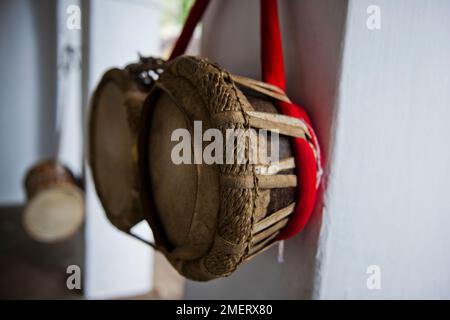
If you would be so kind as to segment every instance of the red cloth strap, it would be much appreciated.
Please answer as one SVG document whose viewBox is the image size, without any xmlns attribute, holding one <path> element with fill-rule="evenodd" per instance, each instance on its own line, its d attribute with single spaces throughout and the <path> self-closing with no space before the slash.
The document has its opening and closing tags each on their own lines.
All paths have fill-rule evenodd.
<svg viewBox="0 0 450 320">
<path fill-rule="evenodd" d="M 296 206 L 287 224 L 281 231 L 277 238 L 279 240 L 290 238 L 302 230 L 308 221 L 314 208 L 317 189 L 317 164 L 315 155 L 309 143 L 305 139 L 295 138 L 292 143 L 295 158 L 298 182 L 296 198 Z M 260 7 L 261 58 L 263 81 L 277 86 L 285 91 L 285 77 L 283 53 L 281 36 L 278 17 L 277 0 L 260 0 Z M 310 134 L 313 138 L 313 143 L 318 150 L 319 148 L 318 143 L 314 132 L 311 127 L 310 121 L 305 111 L 299 106 L 292 103 L 284 102 L 277 102 L 278 110 L 283 114 L 303 120 L 308 126 Z"/>
<path fill-rule="evenodd" d="M 276 0 L 261 0 L 260 5 L 260 27 L 261 47 L 262 75 L 263 81 L 276 86 L 285 91 L 285 84 L 284 63 L 282 45 L 281 36 L 278 18 L 278 8 Z"/>
<path fill-rule="evenodd" d="M 175 45 L 169 58 L 171 60 L 183 54 L 186 50 L 193 33 L 198 23 L 201 19 L 208 5 L 210 0 L 197 0 L 192 7 L 187 18 L 182 31 Z"/>
<path fill-rule="evenodd" d="M 317 190 L 318 173 L 316 158 L 310 144 L 305 139 L 295 138 L 292 145 L 296 164 L 298 183 L 296 198 L 296 206 L 293 213 L 290 218 L 288 223 L 281 231 L 277 238 L 279 240 L 287 239 L 293 236 L 303 229 L 308 221 L 314 208 Z M 261 62 L 263 81 L 278 87 L 284 91 L 286 86 L 282 45 L 278 16 L 277 0 L 260 0 L 260 4 L 261 10 L 260 14 L 261 50 Z M 173 59 L 185 52 L 196 26 L 209 4 L 209 0 L 197 0 L 193 6 L 186 21 L 181 34 L 177 41 L 169 59 Z M 320 147 L 306 112 L 299 106 L 292 103 L 282 102 L 278 102 L 277 107 L 282 114 L 297 118 L 302 120 L 307 124 L 309 132 L 312 138 L 312 142 L 320 154 Z"/>
</svg>

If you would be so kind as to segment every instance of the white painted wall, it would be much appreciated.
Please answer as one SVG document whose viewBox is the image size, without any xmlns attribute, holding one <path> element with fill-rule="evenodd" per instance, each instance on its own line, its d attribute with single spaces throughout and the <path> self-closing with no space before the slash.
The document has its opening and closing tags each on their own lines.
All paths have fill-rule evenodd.
<svg viewBox="0 0 450 320">
<path fill-rule="evenodd" d="M 294 101 L 302 103 L 311 114 L 327 156 L 327 190 L 306 230 L 287 243 L 286 263 L 276 265 L 276 250 L 272 250 L 244 266 L 231 277 L 207 283 L 187 283 L 187 298 L 402 298 L 450 298 L 450 199 L 447 194 L 450 189 L 450 153 L 448 149 L 450 110 L 450 2 L 443 0 L 352 0 L 348 2 L 327 0 L 298 0 L 294 1 L 279 1 L 288 77 L 288 93 Z M 204 31 L 203 54 L 233 72 L 254 77 L 259 77 L 258 1 L 232 1 L 215 2 L 208 11 Z M 366 26 L 368 5 L 377 5 L 381 8 L 382 30 L 370 31 Z M 369 276 L 366 272 L 369 265 L 379 265 L 381 272 L 381 290 L 369 290 L 366 285 Z"/>
<path fill-rule="evenodd" d="M 87 204 L 88 208 L 86 233 L 87 247 L 86 262 L 87 266 L 86 275 L 86 297 L 91 298 L 105 298 L 131 296 L 148 292 L 152 288 L 153 258 L 153 253 L 151 248 L 117 230 L 108 222 L 94 190 L 91 173 L 87 170 Z M 88 93 L 92 93 L 104 72 L 108 69 L 114 67 L 122 67 L 138 58 L 138 52 L 144 55 L 159 55 L 159 39 L 158 35 L 159 17 L 159 12 L 152 2 L 133 0 L 124 1 L 110 0 L 87 1 L 89 5 L 88 47 L 87 60 L 89 70 L 88 75 Z M 148 237 L 150 231 L 148 227 L 145 231 Z"/>
<path fill-rule="evenodd" d="M 42 157 L 47 157 L 52 154 L 55 140 L 54 130 L 55 116 L 56 68 L 56 31 L 55 8 L 56 2 L 52 0 L 39 1 L 27 0 L 9 0 L 0 2 L 0 71 L 1 82 L 0 91 L 0 205 L 21 203 L 24 199 L 22 185 L 23 177 L 27 169 L 36 161 Z"/>
<path fill-rule="evenodd" d="M 337 111 L 336 140 L 324 214 L 323 239 L 324 260 L 320 274 L 318 298 L 450 298 L 450 199 L 448 195 L 450 188 L 450 155 L 448 139 L 450 135 L 450 39 L 450 2 L 443 0 L 423 1 L 352 0 L 350 4 Z M 366 29 L 366 8 L 372 4 L 379 5 L 382 16 L 382 28 L 378 32 Z M 367 265 L 378 265 L 381 269 L 381 290 L 367 290 Z"/>
</svg>

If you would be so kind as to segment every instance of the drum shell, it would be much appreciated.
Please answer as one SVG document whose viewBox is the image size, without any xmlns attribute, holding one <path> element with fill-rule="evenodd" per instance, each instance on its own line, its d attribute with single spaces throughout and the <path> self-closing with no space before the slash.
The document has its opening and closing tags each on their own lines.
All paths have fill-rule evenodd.
<svg viewBox="0 0 450 320">
<path fill-rule="evenodd" d="M 25 191 L 28 199 L 31 199 L 35 195 L 44 189 L 52 187 L 56 185 L 63 184 L 76 184 L 75 178 L 69 169 L 52 159 L 48 159 L 39 162 L 29 169 L 25 177 L 24 184 Z"/>
<path fill-rule="evenodd" d="M 212 127 L 222 130 L 229 128 L 237 129 L 250 127 L 243 121 L 235 122 L 234 117 L 241 112 L 262 111 L 268 113 L 277 113 L 270 98 L 243 88 L 241 90 L 227 73 L 217 66 L 203 60 L 191 57 L 182 57 L 173 61 L 168 67 L 145 101 L 142 117 L 142 125 L 139 144 L 139 165 L 142 182 L 141 195 L 147 219 L 153 230 L 156 241 L 176 269 L 185 276 L 195 280 L 208 280 L 231 274 L 240 263 L 274 244 L 276 231 L 262 240 L 266 241 L 257 252 L 252 251 L 252 242 L 255 238 L 251 231 L 258 222 L 281 208 L 293 203 L 296 183 L 292 168 L 278 174 L 285 175 L 289 183 L 283 182 L 281 186 L 269 190 L 262 188 L 241 186 L 243 179 L 238 177 L 230 186 L 220 185 L 219 212 L 196 218 L 207 228 L 190 229 L 190 244 L 194 246 L 185 251 L 190 254 L 184 254 L 180 247 L 174 247 L 168 236 L 161 218 L 162 213 L 158 211 L 149 176 L 152 160 L 149 155 L 149 135 L 152 129 L 152 119 L 154 110 L 162 94 L 167 94 L 180 106 L 203 104 L 208 111 Z M 257 178 L 254 165 L 230 165 L 225 164 L 215 166 L 221 177 L 231 175 Z M 280 157 L 291 157 L 290 140 L 286 137 L 280 137 Z M 230 208 L 230 203 L 234 203 L 233 197 L 240 200 L 236 208 Z M 220 114 L 233 113 L 228 119 L 224 119 Z M 191 255 L 193 248 L 199 250 Z"/>
</svg>

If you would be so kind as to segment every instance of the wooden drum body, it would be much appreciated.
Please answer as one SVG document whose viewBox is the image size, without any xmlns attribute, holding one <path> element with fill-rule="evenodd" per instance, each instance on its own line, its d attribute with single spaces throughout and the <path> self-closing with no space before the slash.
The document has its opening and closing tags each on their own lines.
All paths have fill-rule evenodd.
<svg viewBox="0 0 450 320">
<path fill-rule="evenodd" d="M 298 181 L 289 137 L 300 137 L 309 140 L 308 131 L 303 121 L 278 114 L 273 102 L 277 99 L 287 99 L 279 89 L 257 81 L 231 75 L 216 65 L 198 58 L 183 56 L 170 62 L 144 102 L 139 140 L 139 161 L 142 201 L 146 218 L 153 229 L 156 244 L 180 273 L 189 278 L 203 281 L 229 275 L 244 261 L 263 251 L 277 242 L 277 235 L 287 223 L 295 205 L 294 199 Z M 202 121 L 202 134 L 209 129 L 218 129 L 225 138 L 227 129 L 235 130 L 262 129 L 279 132 L 279 161 L 268 163 L 252 163 L 249 158 L 249 144 L 244 144 L 244 163 L 207 164 L 203 162 L 195 164 L 175 164 L 171 154 L 179 141 L 172 141 L 172 134 L 177 129 L 186 129 L 193 138 L 198 134 L 194 121 Z M 267 143 L 263 149 L 269 147 L 271 143 Z"/>
</svg>

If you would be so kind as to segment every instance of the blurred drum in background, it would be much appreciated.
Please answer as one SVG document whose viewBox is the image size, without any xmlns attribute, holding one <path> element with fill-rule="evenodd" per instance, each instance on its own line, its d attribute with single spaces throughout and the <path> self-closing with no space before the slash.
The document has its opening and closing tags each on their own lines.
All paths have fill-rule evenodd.
<svg viewBox="0 0 450 320">
<path fill-rule="evenodd" d="M 61 241 L 69 238 L 76 233 L 82 224 L 84 219 L 84 201 L 83 192 L 77 184 L 75 178 L 69 169 L 54 160 L 51 159 L 42 161 L 33 166 L 27 173 L 24 182 L 27 198 L 27 202 L 23 218 L 24 227 L 27 233 L 36 241 L 51 243 Z"/>
</svg>

